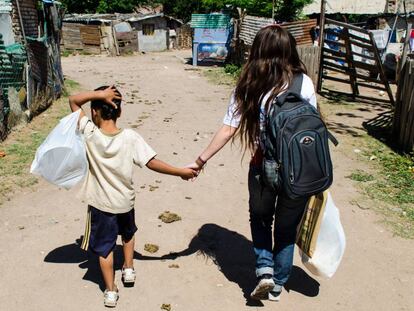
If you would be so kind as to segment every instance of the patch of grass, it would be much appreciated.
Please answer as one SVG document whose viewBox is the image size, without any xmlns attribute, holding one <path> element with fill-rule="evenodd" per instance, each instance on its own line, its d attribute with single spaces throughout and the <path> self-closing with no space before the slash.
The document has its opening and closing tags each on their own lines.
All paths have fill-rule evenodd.
<svg viewBox="0 0 414 311">
<path fill-rule="evenodd" d="M 219 67 L 215 68 L 210 68 L 206 70 L 203 70 L 203 74 L 208 80 L 208 81 L 217 85 L 226 85 L 233 86 L 235 85 L 237 81 L 237 76 L 236 78 L 233 74 L 229 74 L 225 72 L 225 68 Z"/>
<path fill-rule="evenodd" d="M 383 211 L 386 217 L 386 222 L 392 224 L 398 234 L 405 237 L 414 238 L 414 154 L 398 154 L 382 143 L 372 138 L 367 138 L 363 149 L 362 158 L 374 168 L 376 172 L 371 175 L 360 171 L 352 173 L 350 178 L 354 180 L 361 181 L 361 187 L 368 196 L 375 201 L 380 210 Z"/>
<path fill-rule="evenodd" d="M 5 201 L 10 199 L 15 192 L 23 188 L 31 187 L 37 183 L 38 179 L 29 172 L 31 163 L 38 147 L 54 127 L 55 127 L 59 120 L 70 112 L 67 96 L 79 88 L 79 84 L 71 80 L 65 80 L 65 94 L 43 113 L 33 119 L 30 123 L 23 127 L 17 128 L 12 131 L 6 140 L 0 144 L 0 151 L 5 152 L 6 156 L 0 159 L 0 205 Z"/>
<path fill-rule="evenodd" d="M 352 173 L 348 176 L 346 176 L 352 180 L 360 182 L 369 182 L 374 180 L 374 176 L 365 172 L 361 170 L 356 170 L 356 171 Z"/>
<path fill-rule="evenodd" d="M 224 68 L 224 72 L 227 74 L 231 75 L 236 79 L 238 79 L 240 76 L 242 70 L 242 66 L 234 64 L 227 64 Z"/>
<path fill-rule="evenodd" d="M 64 50 L 62 51 L 61 52 L 61 56 L 64 57 L 68 57 L 74 53 L 72 51 Z"/>
<path fill-rule="evenodd" d="M 67 97 L 71 94 L 69 93 L 74 90 L 79 88 L 80 86 L 81 85 L 77 82 L 73 80 L 69 79 L 65 79 L 65 87 L 63 92 L 63 96 L 66 97 Z"/>
</svg>

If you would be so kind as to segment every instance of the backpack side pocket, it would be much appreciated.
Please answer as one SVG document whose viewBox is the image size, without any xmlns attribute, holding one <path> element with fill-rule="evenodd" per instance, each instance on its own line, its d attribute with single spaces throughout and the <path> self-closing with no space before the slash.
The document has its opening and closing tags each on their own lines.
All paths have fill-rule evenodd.
<svg viewBox="0 0 414 311">
<path fill-rule="evenodd" d="M 265 185 L 274 190 L 278 190 L 280 186 L 280 166 L 275 160 L 263 159 L 263 166 L 262 171 L 263 177 L 263 181 Z"/>
</svg>

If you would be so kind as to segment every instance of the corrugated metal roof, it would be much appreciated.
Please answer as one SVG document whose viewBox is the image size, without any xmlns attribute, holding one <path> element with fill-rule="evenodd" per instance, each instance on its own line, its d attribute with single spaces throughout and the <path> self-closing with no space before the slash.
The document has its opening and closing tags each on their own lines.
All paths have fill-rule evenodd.
<svg viewBox="0 0 414 311">
<path fill-rule="evenodd" d="M 11 0 L 0 0 L 0 13 L 8 13 L 12 11 L 12 5 Z"/>
<path fill-rule="evenodd" d="M 265 18 L 250 16 L 245 16 L 241 24 L 240 35 L 240 39 L 243 40 L 246 45 L 252 45 L 254 38 L 259 30 L 265 26 L 273 23 L 273 20 L 270 18 Z"/>
<path fill-rule="evenodd" d="M 326 7 L 326 13 L 331 14 L 337 13 L 352 14 L 379 14 L 388 12 L 388 0 L 337 0 L 327 0 Z M 320 13 L 321 5 L 321 0 L 314 0 L 314 2 L 308 5 L 304 9 L 304 13 L 308 15 L 316 13 Z M 406 0 L 408 2 L 412 0 Z"/>
<path fill-rule="evenodd" d="M 272 18 L 266 18 L 251 16 L 245 16 L 242 22 L 241 26 L 240 35 L 240 39 L 243 40 L 246 45 L 252 45 L 254 39 L 258 31 L 265 26 L 273 23 Z M 307 20 L 288 23 L 280 24 L 284 27 L 294 36 L 296 40 L 298 45 L 304 45 L 312 43 L 312 39 L 310 33 L 311 28 L 317 26 L 317 21 L 314 19 Z"/>
<path fill-rule="evenodd" d="M 230 27 L 230 16 L 225 14 L 213 13 L 211 14 L 192 14 L 191 23 L 190 23 L 192 28 L 207 28 L 211 29 L 228 28 Z"/>
</svg>

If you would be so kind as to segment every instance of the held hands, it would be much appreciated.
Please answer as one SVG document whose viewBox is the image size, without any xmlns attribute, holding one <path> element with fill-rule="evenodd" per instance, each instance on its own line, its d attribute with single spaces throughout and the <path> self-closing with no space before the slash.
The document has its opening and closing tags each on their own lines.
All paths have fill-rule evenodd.
<svg viewBox="0 0 414 311">
<path fill-rule="evenodd" d="M 105 89 L 106 90 L 97 91 L 99 95 L 98 95 L 100 99 L 114 107 L 116 109 L 118 109 L 117 105 L 114 102 L 115 99 L 121 100 L 122 98 L 120 94 L 116 89 L 115 86 L 111 86 Z"/>
<path fill-rule="evenodd" d="M 194 181 L 198 176 L 201 171 L 206 163 L 207 162 L 202 161 L 201 162 L 199 158 L 194 162 L 189 164 L 185 167 L 193 170 L 198 174 L 192 178 L 191 181 Z"/>
<path fill-rule="evenodd" d="M 182 168 L 180 173 L 180 177 L 184 180 L 188 181 L 189 180 L 193 180 L 198 176 L 199 172 L 191 168 L 187 167 L 186 168 Z"/>
</svg>

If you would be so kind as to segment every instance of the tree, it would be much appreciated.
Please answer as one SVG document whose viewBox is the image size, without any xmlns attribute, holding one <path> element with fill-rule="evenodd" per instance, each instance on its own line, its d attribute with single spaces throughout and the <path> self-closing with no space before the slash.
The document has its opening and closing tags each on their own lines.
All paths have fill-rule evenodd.
<svg viewBox="0 0 414 311">
<path fill-rule="evenodd" d="M 287 21 L 291 21 L 299 19 L 302 15 L 303 8 L 307 5 L 312 3 L 315 0 L 278 0 L 280 1 L 276 1 L 275 12 L 275 18 L 276 20 Z"/>
<path fill-rule="evenodd" d="M 110 0 L 86 0 L 82 1 L 74 0 L 61 0 L 66 7 L 69 13 L 111 13 L 115 12 L 124 13 L 131 13 L 137 5 L 154 5 L 163 4 L 165 13 L 181 19 L 185 22 L 189 21 L 192 13 L 201 13 L 218 12 L 224 10 L 235 12 L 237 7 L 246 10 L 247 14 L 266 17 L 272 17 L 273 1 L 275 4 L 276 19 L 282 21 L 288 21 L 297 19 L 300 15 L 304 6 L 313 2 L 313 0 L 216 0 L 120 0 L 116 1 Z"/>
<path fill-rule="evenodd" d="M 115 1 L 109 0 L 85 0 L 81 1 L 73 0 L 61 0 L 67 9 L 67 13 L 112 13 L 116 12 L 121 13 L 128 13 L 133 12 L 133 9 L 140 4 L 145 4 L 149 1 L 141 0 L 119 0 Z"/>
</svg>

